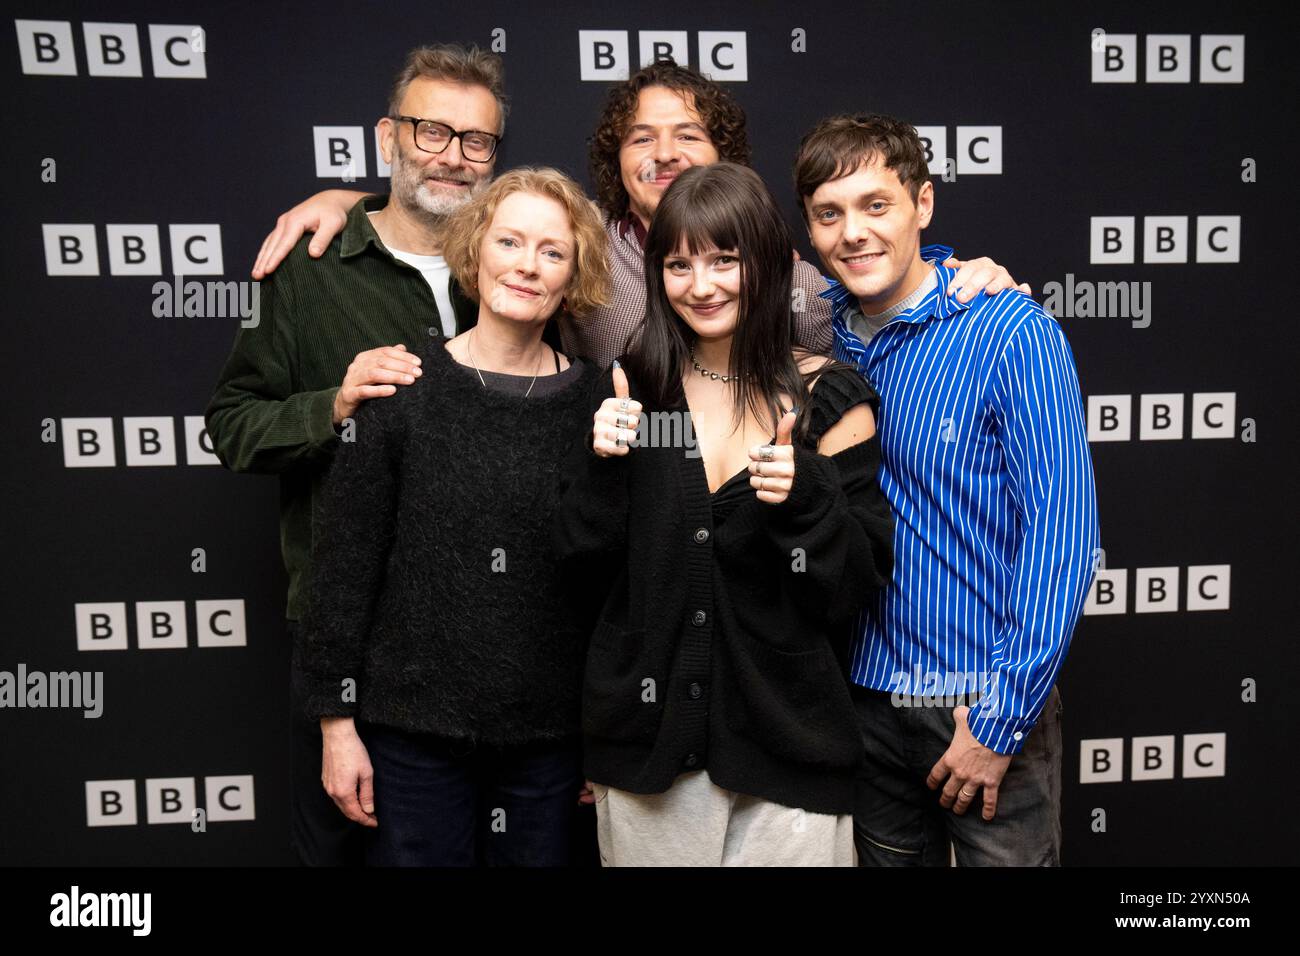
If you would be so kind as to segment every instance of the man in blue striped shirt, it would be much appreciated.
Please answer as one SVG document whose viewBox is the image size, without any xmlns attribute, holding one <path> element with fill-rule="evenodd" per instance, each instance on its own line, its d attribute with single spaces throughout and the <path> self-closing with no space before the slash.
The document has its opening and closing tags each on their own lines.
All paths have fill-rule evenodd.
<svg viewBox="0 0 1300 956">
<path fill-rule="evenodd" d="M 795 183 L 812 243 L 834 281 L 823 295 L 834 303 L 835 356 L 856 366 L 882 396 L 878 422 L 883 452 L 880 481 L 896 515 L 894 580 L 861 615 L 850 668 L 868 756 L 854 814 L 859 861 L 879 865 L 947 864 L 950 839 L 959 864 L 1057 865 L 1060 845 L 1060 705 L 1055 683 L 1091 579 L 1098 534 L 1095 493 L 1080 394 L 1071 351 L 1056 321 L 1029 297 L 1014 289 L 961 302 L 946 294 L 954 270 L 923 260 L 919 236 L 932 217 L 934 197 L 922 144 L 912 127 L 886 116 L 864 114 L 826 119 L 803 139 L 795 165 Z M 982 814 L 965 815 L 981 792 Z"/>
</svg>

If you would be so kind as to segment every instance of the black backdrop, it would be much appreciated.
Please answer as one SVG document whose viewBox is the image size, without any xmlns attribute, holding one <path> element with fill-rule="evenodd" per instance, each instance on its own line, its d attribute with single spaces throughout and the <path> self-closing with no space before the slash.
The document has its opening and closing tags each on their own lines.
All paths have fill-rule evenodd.
<svg viewBox="0 0 1300 956">
<path fill-rule="evenodd" d="M 1283 824 L 1284 806 L 1300 784 L 1292 757 L 1296 718 L 1285 693 L 1296 677 L 1294 318 L 1287 307 L 1295 270 L 1283 237 L 1295 210 L 1295 77 L 1290 36 L 1248 4 L 683 3 L 580 5 L 561 3 L 76 3 L 23 0 L 13 18 L 64 23 L 67 39 L 33 41 L 18 21 L 3 46 L 7 239 L 3 261 L 6 352 L 3 537 L 5 604 L 0 671 L 103 671 L 104 716 L 90 720 L 74 709 L 0 709 L 0 861 L 19 864 L 287 863 L 287 663 L 273 478 L 237 476 L 186 455 L 185 419 L 201 415 L 240 318 L 155 316 L 154 282 L 172 282 L 171 227 L 219 224 L 220 273 L 191 279 L 243 280 L 277 212 L 334 181 L 317 175 L 313 127 L 361 127 L 366 169 L 356 188 L 380 191 L 372 128 L 406 49 L 443 39 L 503 45 L 512 110 L 499 170 L 523 163 L 555 165 L 586 181 L 586 144 L 607 84 L 580 78 L 580 30 L 625 31 L 634 70 L 642 31 L 684 31 L 695 67 L 701 31 L 742 33 L 748 78 L 732 86 L 749 117 L 755 165 L 791 211 L 789 163 L 800 133 L 828 112 L 874 108 L 942 131 L 948 155 L 987 160 L 1000 134 L 1002 171 L 936 179 L 937 213 L 927 237 L 1003 263 L 1042 298 L 1048 283 L 1149 282 L 1150 321 L 1056 313 L 1071 340 L 1093 425 L 1106 581 L 1083 617 L 1063 672 L 1065 861 L 1069 864 L 1272 863 L 1297 860 L 1297 828 Z M 138 38 L 141 77 L 91 75 L 85 25 L 110 23 Z M 152 276 L 111 274 L 109 225 L 155 225 L 160 239 Z M 43 226 L 91 228 L 98 275 L 60 276 Z M 146 602 L 179 602 L 188 628 L 181 648 L 146 648 L 135 619 Z M 1132 264 L 1101 263 L 1089 243 L 1094 217 L 1135 217 Z M 158 419 L 176 443 L 175 466 L 128 465 L 138 417 Z M 77 422 L 104 418 L 116 454 L 113 466 L 68 467 Z M 1150 263 L 1145 217 L 1187 217 L 1186 262 Z M 78 605 L 118 605 L 122 649 L 89 650 L 95 634 L 78 628 Z M 1206 217 L 1240 217 L 1236 262 L 1197 256 L 1196 230 L 1221 224 Z M 1188 83 L 1149 81 L 1149 37 L 1190 54 Z M 1154 405 L 1184 404 L 1183 424 L 1162 441 L 1140 438 L 1141 395 Z M 163 77 L 149 28 L 203 41 L 169 48 L 202 77 Z M 1160 596 L 1139 569 L 1179 569 L 1171 610 L 1139 613 L 1137 598 Z M 102 783 L 137 800 L 135 823 L 98 827 L 98 810 L 124 807 L 117 796 L 88 798 Z M 178 812 L 150 815 L 147 795 L 178 780 L 195 788 Z M 43 41 L 76 75 L 30 73 L 20 52 Z M 206 622 L 243 622 L 243 644 L 205 647 Z M 1131 438 L 1113 437 L 1115 396 L 1131 396 Z M 958 143 L 971 125 L 1000 130 L 969 154 Z M 1135 66 L 1134 82 L 1094 82 L 1094 70 L 1121 66 Z M 1120 779 L 1083 782 L 1107 765 L 1097 748 L 1112 748 Z M 1201 438 L 1192 421 L 1218 422 L 1227 437 Z M 207 808 L 206 831 L 191 827 L 191 806 Z M 245 819 L 217 820 L 222 799 Z M 718 61 L 742 58 L 733 37 Z M 234 610 L 214 618 L 208 600 Z"/>
</svg>

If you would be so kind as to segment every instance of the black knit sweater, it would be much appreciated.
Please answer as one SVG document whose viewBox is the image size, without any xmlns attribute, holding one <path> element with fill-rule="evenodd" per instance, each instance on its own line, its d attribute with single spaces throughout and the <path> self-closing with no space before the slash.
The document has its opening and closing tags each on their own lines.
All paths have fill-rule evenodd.
<svg viewBox="0 0 1300 956">
<path fill-rule="evenodd" d="M 576 442 L 566 464 L 555 540 L 573 600 L 598 595 L 582 700 L 586 775 L 595 782 L 637 793 L 663 793 L 680 773 L 705 768 L 715 785 L 818 813 L 851 813 L 855 772 L 862 758 L 861 739 L 844 670 L 854 617 L 873 592 L 886 584 L 892 569 L 892 517 L 875 478 L 881 454 L 878 435 L 829 457 L 816 452 L 816 442 L 851 406 L 878 399 L 857 373 L 839 366 L 822 372 L 810 396 L 809 446 L 795 445 L 795 479 L 786 501 L 772 506 L 752 495 L 723 511 L 709 493 L 702 459 L 673 447 L 636 446 L 624 457 L 598 458 L 588 440 Z M 607 371 L 593 398 L 593 409 L 614 391 Z"/>
<path fill-rule="evenodd" d="M 421 351 L 423 376 L 393 396 L 364 402 L 355 416 L 355 442 L 340 442 L 314 521 L 313 577 L 309 607 L 298 640 L 308 682 L 307 717 L 350 716 L 401 729 L 504 745 L 576 734 L 585 637 L 565 613 L 549 534 L 558 497 L 558 467 L 575 438 L 590 428 L 590 405 L 596 367 L 582 362 L 581 374 L 555 393 L 525 397 L 482 386 L 474 372 L 459 366 L 437 338 Z"/>
</svg>

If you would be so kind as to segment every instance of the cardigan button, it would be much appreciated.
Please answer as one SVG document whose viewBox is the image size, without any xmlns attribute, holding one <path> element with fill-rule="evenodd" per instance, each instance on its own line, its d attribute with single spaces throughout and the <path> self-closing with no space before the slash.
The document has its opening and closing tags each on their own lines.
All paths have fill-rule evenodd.
<svg viewBox="0 0 1300 956">
<path fill-rule="evenodd" d="M 707 620 L 707 614 L 702 610 L 697 610 L 692 617 L 692 622 L 695 626 L 700 627 L 704 626 Z"/>
<path fill-rule="evenodd" d="M 693 699 L 699 699 L 703 694 L 703 687 L 697 682 L 692 682 L 688 688 L 688 694 Z"/>
<path fill-rule="evenodd" d="M 439 331 L 434 326 L 430 326 L 427 330 L 429 336 L 436 337 Z"/>
<path fill-rule="evenodd" d="M 694 753 L 689 753 L 684 759 L 684 764 L 688 767 L 693 767 L 697 765 L 699 761 L 698 755 Z"/>
<path fill-rule="evenodd" d="M 703 544 L 709 539 L 709 531 L 705 528 L 699 528 L 694 533 L 694 540 L 698 543 Z"/>
</svg>

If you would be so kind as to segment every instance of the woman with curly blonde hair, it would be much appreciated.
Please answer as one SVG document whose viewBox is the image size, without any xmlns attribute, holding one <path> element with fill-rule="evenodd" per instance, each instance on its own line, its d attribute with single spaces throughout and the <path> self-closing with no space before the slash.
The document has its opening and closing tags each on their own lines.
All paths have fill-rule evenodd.
<svg viewBox="0 0 1300 956">
<path fill-rule="evenodd" d="M 452 339 L 432 338 L 420 354 L 423 375 L 391 398 L 362 404 L 329 472 L 316 528 L 310 608 L 300 636 L 309 718 L 321 721 L 324 743 L 322 783 L 342 813 L 368 827 L 367 862 L 373 865 L 559 865 L 567 862 L 580 779 L 579 702 L 585 639 L 564 613 L 556 562 L 548 535 L 558 496 L 557 463 L 589 419 L 595 366 L 557 352 L 542 339 L 548 322 L 577 321 L 607 296 L 608 278 L 601 218 L 575 182 L 554 169 L 522 168 L 503 175 L 453 215 L 443 252 L 458 282 L 480 304 L 476 325 Z"/>
</svg>

